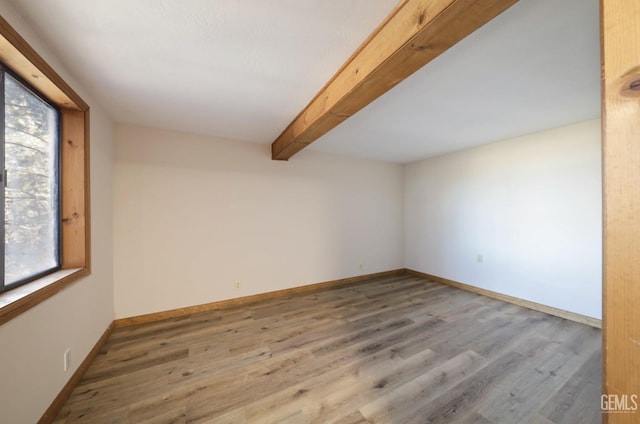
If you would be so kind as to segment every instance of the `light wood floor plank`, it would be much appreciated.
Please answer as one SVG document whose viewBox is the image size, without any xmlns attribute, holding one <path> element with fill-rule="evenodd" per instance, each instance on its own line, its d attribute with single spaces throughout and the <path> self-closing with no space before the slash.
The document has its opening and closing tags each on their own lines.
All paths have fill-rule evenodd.
<svg viewBox="0 0 640 424">
<path fill-rule="evenodd" d="M 380 277 L 344 287 L 266 300 L 260 303 L 116 329 L 53 422 L 60 424 L 85 423 L 97 424 L 110 423 L 175 424 L 316 423 L 362 424 L 369 423 L 495 423 L 566 424 L 599 422 L 600 359 L 600 330 L 412 276 Z"/>
<path fill-rule="evenodd" d="M 561 422 L 569 424 L 596 424 L 601 422 L 601 416 L 590 413 L 592 406 L 590 403 L 601 395 L 601 357 L 600 350 L 596 350 L 591 356 L 585 364 L 576 371 L 569 381 L 554 394 L 540 411 L 542 415 L 552 422 Z"/>
</svg>

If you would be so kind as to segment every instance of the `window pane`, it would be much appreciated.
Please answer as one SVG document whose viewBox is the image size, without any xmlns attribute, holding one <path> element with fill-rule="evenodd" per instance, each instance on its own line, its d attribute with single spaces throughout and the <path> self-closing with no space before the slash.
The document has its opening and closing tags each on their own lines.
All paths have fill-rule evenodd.
<svg viewBox="0 0 640 424">
<path fill-rule="evenodd" d="M 5 73 L 5 167 L 7 171 L 7 186 L 5 190 L 5 286 L 52 269 L 58 266 L 58 196 L 57 173 L 57 111 L 45 102 L 24 88 L 9 75 Z"/>
</svg>

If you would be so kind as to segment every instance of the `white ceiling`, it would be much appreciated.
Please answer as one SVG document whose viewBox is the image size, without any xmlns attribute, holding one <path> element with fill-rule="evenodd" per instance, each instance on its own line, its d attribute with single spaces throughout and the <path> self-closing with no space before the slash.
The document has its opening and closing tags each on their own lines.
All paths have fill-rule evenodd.
<svg viewBox="0 0 640 424">
<path fill-rule="evenodd" d="M 48 0 L 9 0 L 18 12 L 51 46 L 54 52 L 107 110 L 116 121 L 187 131 L 235 139 L 266 143 L 272 142 L 369 34 L 395 7 L 397 0 Z"/>
<path fill-rule="evenodd" d="M 45 8 L 43 0 L 10 0 L 14 6 L 30 25 L 48 41 L 56 54 L 117 121 L 270 144 L 395 5 L 397 0 L 47 0 Z M 598 0 L 523 0 L 310 146 L 312 150 L 407 163 L 429 156 L 597 117 L 599 113 L 599 39 Z"/>
<path fill-rule="evenodd" d="M 600 113 L 600 61 L 599 0 L 521 0 L 512 7 L 478 30 L 310 146 L 312 150 L 401 162 L 407 162 L 598 117 Z"/>
</svg>

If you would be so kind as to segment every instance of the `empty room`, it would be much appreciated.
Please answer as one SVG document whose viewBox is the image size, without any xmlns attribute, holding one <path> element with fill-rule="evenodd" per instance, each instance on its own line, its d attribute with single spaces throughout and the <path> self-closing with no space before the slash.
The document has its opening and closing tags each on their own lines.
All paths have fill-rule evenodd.
<svg viewBox="0 0 640 424">
<path fill-rule="evenodd" d="M 3 106 L 0 165 L 4 241 L 0 293 L 0 424 L 70 423 L 448 423 L 565 424 L 640 423 L 640 135 L 640 2 L 633 0 L 265 0 L 128 0 L 0 0 L 0 69 Z"/>
</svg>

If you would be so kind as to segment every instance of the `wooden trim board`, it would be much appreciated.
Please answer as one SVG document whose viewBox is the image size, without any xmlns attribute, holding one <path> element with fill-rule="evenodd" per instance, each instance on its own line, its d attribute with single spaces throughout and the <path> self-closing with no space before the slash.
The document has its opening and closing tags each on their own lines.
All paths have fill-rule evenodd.
<svg viewBox="0 0 640 424">
<path fill-rule="evenodd" d="M 86 221 L 85 200 L 87 193 L 85 186 L 86 179 L 85 172 L 86 167 L 85 158 L 85 111 L 64 110 L 61 115 L 62 121 L 62 133 L 60 138 L 61 150 L 61 172 L 62 184 L 61 208 L 62 268 L 73 268 L 84 267 L 86 263 Z"/>
<path fill-rule="evenodd" d="M 11 290 L 0 295 L 0 325 L 5 323 L 30 309 L 59 292 L 80 278 L 89 275 L 89 271 L 85 268 L 64 269 L 45 276 L 32 282 Z"/>
<path fill-rule="evenodd" d="M 159 312 L 114 320 L 115 327 L 118 328 L 175 318 L 197 313 L 230 308 L 259 302 L 263 300 L 277 298 L 301 293 L 305 293 L 337 287 L 364 281 L 368 279 L 404 274 L 404 269 L 394 270 L 346 278 L 296 287 L 231 299 Z"/>
<path fill-rule="evenodd" d="M 389 271 L 352 277 L 285 289 L 264 293 L 203 304 L 131 317 L 118 319 L 114 321 L 115 328 L 119 328 L 186 316 L 191 314 L 229 308 L 256 303 L 268 299 L 278 298 L 300 293 L 305 293 L 332 288 L 364 281 L 368 279 L 398 275 L 408 274 L 437 282 L 510 303 L 598 328 L 602 328 L 602 321 L 598 319 L 560 309 L 470 285 L 409 269 L 398 269 Z"/>
<path fill-rule="evenodd" d="M 88 110 L 89 106 L 83 100 L 28 43 L 4 18 L 0 15 L 0 60 L 11 68 L 30 84 L 44 94 L 59 107 L 80 110 Z"/>
<path fill-rule="evenodd" d="M 566 319 L 598 328 L 602 328 L 602 321 L 598 319 L 560 309 L 515 297 L 485 289 L 466 284 L 429 274 L 407 269 L 406 272 L 412 275 L 420 277 L 464 290 L 520 306 Z"/>
<path fill-rule="evenodd" d="M 37 424 L 48 424 L 52 422 L 84 375 L 107 341 L 115 327 L 113 321 L 106 329 L 102 335 L 74 373 L 39 420 Z"/>
<path fill-rule="evenodd" d="M 603 393 L 608 396 L 605 401 L 630 401 L 630 396 L 640 396 L 640 260 L 640 161 L 640 2 L 636 0 L 603 1 L 601 5 L 602 86 L 603 174 L 603 314 L 604 318 L 603 345 Z M 613 411 L 603 414 L 605 423 L 640 423 L 640 410 L 636 409 L 625 411 Z"/>
</svg>

